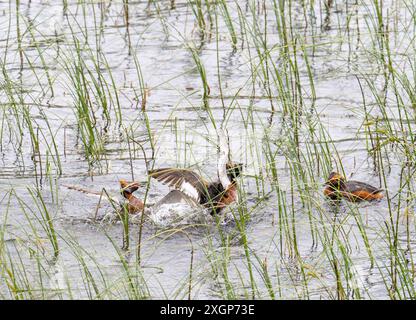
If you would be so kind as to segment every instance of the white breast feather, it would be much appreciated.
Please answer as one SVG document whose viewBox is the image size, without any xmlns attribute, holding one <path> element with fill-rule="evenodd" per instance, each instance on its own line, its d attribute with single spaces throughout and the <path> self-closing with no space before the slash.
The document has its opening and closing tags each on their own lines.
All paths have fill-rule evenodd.
<svg viewBox="0 0 416 320">
<path fill-rule="evenodd" d="M 219 147 L 218 171 L 218 175 L 221 183 L 224 188 L 226 190 L 231 183 L 231 182 L 228 177 L 226 170 L 226 163 L 228 162 L 229 154 L 229 148 L 228 143 L 226 139 L 226 135 L 224 130 L 220 129 L 218 133 Z"/>
</svg>

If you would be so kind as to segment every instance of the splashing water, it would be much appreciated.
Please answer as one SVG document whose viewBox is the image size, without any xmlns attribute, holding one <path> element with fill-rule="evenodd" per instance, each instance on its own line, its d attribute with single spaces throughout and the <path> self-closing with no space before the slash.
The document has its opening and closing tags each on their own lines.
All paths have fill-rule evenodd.
<svg viewBox="0 0 416 320">
<path fill-rule="evenodd" d="M 205 224 L 207 221 L 207 219 L 212 219 L 207 210 L 201 207 L 200 207 L 185 203 L 165 203 L 151 208 L 148 216 L 149 220 L 153 223 L 158 227 L 166 228 L 167 227 L 175 227 L 180 225 L 197 224 Z"/>
</svg>

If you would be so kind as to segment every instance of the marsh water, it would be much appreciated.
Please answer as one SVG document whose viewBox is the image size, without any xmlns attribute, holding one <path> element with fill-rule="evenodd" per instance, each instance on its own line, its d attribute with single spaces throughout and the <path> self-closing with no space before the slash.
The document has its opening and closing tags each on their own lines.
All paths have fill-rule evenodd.
<svg viewBox="0 0 416 320">
<path fill-rule="evenodd" d="M 0 162 L 1 279 L 0 294 L 1 298 L 188 298 L 279 298 L 283 299 L 388 298 L 411 298 L 415 290 L 412 252 L 415 248 L 413 149 L 414 101 L 407 90 L 414 91 L 415 21 L 416 6 L 410 1 L 228 1 L 0 1 Z M 103 190 L 121 200 L 119 179 L 142 182 L 136 196 L 153 204 L 167 193 L 170 188 L 147 178 L 147 168 L 170 167 L 192 168 L 209 180 L 217 179 L 217 126 L 228 130 L 232 160 L 244 163 L 244 173 L 239 182 L 240 200 L 217 219 L 203 213 L 187 212 L 190 216 L 179 219 L 168 212 L 139 227 L 140 216 L 129 222 L 129 243 L 126 249 L 126 229 L 122 222 L 93 219 L 116 212 L 107 198 L 67 188 L 73 186 L 99 193 Z M 348 179 L 360 180 L 386 190 L 384 199 L 375 203 L 331 203 L 323 197 L 322 186 L 331 170 L 343 172 Z M 51 224 L 56 235 L 60 253 L 53 255 Z M 394 241 L 390 239 L 392 227 L 397 233 Z M 137 254 L 140 241 L 140 261 Z"/>
</svg>

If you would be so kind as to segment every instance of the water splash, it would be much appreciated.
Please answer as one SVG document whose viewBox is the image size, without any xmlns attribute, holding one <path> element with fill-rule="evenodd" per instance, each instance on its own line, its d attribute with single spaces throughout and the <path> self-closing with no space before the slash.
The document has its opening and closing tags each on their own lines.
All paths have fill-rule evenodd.
<svg viewBox="0 0 416 320">
<path fill-rule="evenodd" d="M 185 203 L 167 203 L 154 207 L 149 210 L 150 211 L 148 217 L 152 223 L 153 223 L 158 227 L 164 228 L 169 227 L 176 227 L 182 225 L 197 224 L 206 223 L 208 219 L 212 219 L 207 210 L 204 208 L 192 205 Z"/>
</svg>

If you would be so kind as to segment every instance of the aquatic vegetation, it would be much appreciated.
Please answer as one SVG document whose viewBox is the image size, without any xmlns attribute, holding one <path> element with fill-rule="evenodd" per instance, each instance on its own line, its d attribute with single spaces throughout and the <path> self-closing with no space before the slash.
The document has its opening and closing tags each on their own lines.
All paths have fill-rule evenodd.
<svg viewBox="0 0 416 320">
<path fill-rule="evenodd" d="M 415 204 L 416 51 L 415 32 L 416 3 L 406 0 L 293 1 L 264 0 L 230 1 L 64 1 L 40 3 L 16 1 L 0 3 L 0 157 L 0 299 L 196 299 L 200 298 L 245 299 L 414 299 L 416 295 L 414 254 L 416 233 Z M 169 187 L 156 183 L 147 173 L 159 168 L 184 168 L 217 181 L 218 142 L 217 133 L 220 128 L 227 130 L 232 160 L 245 165 L 235 184 L 236 201 L 216 216 L 183 204 L 145 211 L 169 192 Z M 331 201 L 324 196 L 324 185 L 331 172 L 338 172 L 348 181 L 365 181 L 384 192 L 378 202 Z M 146 214 L 128 215 L 129 206 L 123 207 L 119 181 L 138 181 L 127 195 L 135 193 Z"/>
</svg>

